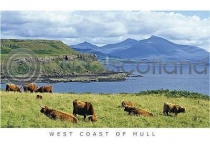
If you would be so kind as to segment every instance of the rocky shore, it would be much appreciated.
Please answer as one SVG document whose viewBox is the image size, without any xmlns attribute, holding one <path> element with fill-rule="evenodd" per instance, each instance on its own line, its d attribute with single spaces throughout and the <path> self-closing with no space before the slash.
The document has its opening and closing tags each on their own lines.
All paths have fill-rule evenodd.
<svg viewBox="0 0 210 144">
<path fill-rule="evenodd" d="M 57 77 L 55 76 L 38 76 L 36 80 L 36 82 L 47 83 L 65 82 L 90 82 L 94 81 L 96 82 L 100 82 L 122 81 L 126 80 L 126 76 L 127 78 L 129 75 L 128 73 L 118 72 L 107 72 L 105 73 L 87 74 L 73 75 L 69 76 L 65 75 Z M 7 79 L 14 79 L 18 80 L 22 78 L 15 77 L 12 78 L 4 76 L 5 77 L 1 77 L 1 83 L 6 83 L 8 82 Z M 26 77 L 25 79 L 27 79 Z"/>
</svg>

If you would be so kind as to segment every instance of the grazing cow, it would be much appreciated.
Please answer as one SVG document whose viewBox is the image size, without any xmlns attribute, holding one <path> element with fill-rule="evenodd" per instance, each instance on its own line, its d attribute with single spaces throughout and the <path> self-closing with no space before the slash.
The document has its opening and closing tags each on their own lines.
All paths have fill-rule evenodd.
<svg viewBox="0 0 210 144">
<path fill-rule="evenodd" d="M 166 102 L 165 101 L 163 108 L 163 114 L 168 116 L 168 113 L 175 113 L 175 115 L 176 117 L 178 113 L 185 113 L 185 108 L 179 105 Z"/>
<path fill-rule="evenodd" d="M 125 107 L 124 111 L 128 112 L 130 116 L 132 113 L 133 115 L 142 116 L 140 115 L 145 116 L 153 116 L 153 114 L 143 109 L 141 109 L 134 107 Z"/>
<path fill-rule="evenodd" d="M 52 109 L 48 108 L 50 107 L 44 106 L 40 106 L 41 108 L 40 112 L 44 114 L 48 117 L 54 120 L 59 119 L 63 121 L 68 121 L 73 123 L 77 123 L 78 121 L 78 119 L 72 114 L 70 114 L 62 112 Z"/>
<path fill-rule="evenodd" d="M 36 91 L 38 87 L 37 86 L 37 85 L 33 83 L 28 83 L 30 84 L 24 84 L 23 86 L 24 92 L 26 92 L 30 91 L 32 93 Z"/>
<path fill-rule="evenodd" d="M 12 91 L 17 92 L 15 91 L 21 92 L 20 88 L 18 88 L 20 87 L 14 84 L 11 84 L 7 83 L 6 86 L 6 91 Z"/>
<path fill-rule="evenodd" d="M 38 88 L 35 92 L 41 92 L 39 93 L 47 92 L 52 93 L 52 89 L 53 89 L 51 85 L 49 86 L 42 86 Z"/>
<path fill-rule="evenodd" d="M 121 105 L 123 107 L 135 107 L 136 106 L 134 102 L 130 101 L 123 101 Z"/>
<path fill-rule="evenodd" d="M 44 98 L 40 95 L 37 95 L 36 98 L 37 99 L 41 99 Z"/>
<path fill-rule="evenodd" d="M 77 113 L 78 115 L 82 115 L 84 116 L 84 120 L 85 120 L 87 115 L 88 115 L 88 120 L 89 120 L 93 122 L 97 121 L 97 115 L 96 117 L 94 109 L 91 103 L 89 102 L 79 101 L 81 100 L 75 99 L 73 102 L 73 113 L 76 117 Z"/>
</svg>

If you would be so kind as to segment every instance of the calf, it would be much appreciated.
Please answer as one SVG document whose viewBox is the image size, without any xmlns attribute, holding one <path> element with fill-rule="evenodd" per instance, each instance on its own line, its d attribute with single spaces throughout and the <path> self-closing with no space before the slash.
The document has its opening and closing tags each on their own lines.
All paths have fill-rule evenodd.
<svg viewBox="0 0 210 144">
<path fill-rule="evenodd" d="M 40 112 L 44 114 L 48 117 L 54 120 L 59 119 L 63 121 L 65 121 L 63 120 L 71 122 L 73 123 L 77 123 L 78 121 L 78 119 L 72 114 L 70 114 L 62 112 L 52 109 L 48 108 L 50 107 L 44 106 L 40 106 L 41 108 Z"/>
<path fill-rule="evenodd" d="M 163 114 L 168 116 L 168 113 L 175 113 L 175 115 L 176 117 L 178 113 L 185 113 L 186 109 L 185 111 L 185 108 L 179 105 L 166 102 L 165 101 L 163 108 Z"/>
<path fill-rule="evenodd" d="M 36 98 L 37 99 L 41 99 L 44 98 L 40 95 L 37 95 Z"/>
<path fill-rule="evenodd" d="M 124 111 L 128 112 L 130 116 L 132 114 L 138 116 L 142 115 L 143 116 L 151 116 L 152 118 L 153 114 L 143 109 L 141 109 L 134 107 L 125 107 Z"/>
</svg>

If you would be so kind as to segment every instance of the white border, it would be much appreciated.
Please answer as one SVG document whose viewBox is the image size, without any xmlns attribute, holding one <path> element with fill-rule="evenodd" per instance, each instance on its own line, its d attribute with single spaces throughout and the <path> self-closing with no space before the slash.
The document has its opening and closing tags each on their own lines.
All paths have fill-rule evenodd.
<svg viewBox="0 0 210 144">
<path fill-rule="evenodd" d="M 0 0 L 0 10 L 205 10 L 209 11 L 209 0 Z"/>
<path fill-rule="evenodd" d="M 124 144 L 132 143 L 145 144 L 152 143 L 157 144 L 159 143 L 164 144 L 168 143 L 173 144 L 182 143 L 189 144 L 198 144 L 196 143 L 209 144 L 210 142 L 209 134 L 210 132 L 210 128 L 185 128 L 187 129 L 182 128 L 176 129 L 178 128 L 151 128 L 133 128 L 129 129 L 127 128 L 120 129 L 116 128 L 116 129 L 111 128 L 95 129 L 71 128 L 63 129 L 55 128 L 57 129 L 39 128 L 29 128 L 27 129 L 23 128 L 19 129 L 15 128 L 14 129 L 0 128 L 0 140 L 2 144 L 18 143 L 25 144 L 33 144 L 48 143 L 53 144 L 57 143 L 61 144 L 66 143 L 84 143 L 82 144 L 91 143 L 119 143 Z M 209 0 L 73 0 L 75 1 L 69 0 L 0 0 L 0 11 L 11 10 L 16 10 L 20 11 L 25 10 L 57 10 L 61 11 L 72 10 L 171 10 L 205 10 L 209 11 Z M 105 137 L 82 137 L 78 135 L 81 132 L 86 132 L 84 131 L 97 132 L 109 132 L 109 136 Z M 59 137 L 50 137 L 48 133 L 52 131 L 57 132 L 67 132 L 67 131 L 75 133 L 75 136 Z M 155 133 L 155 137 L 134 137 L 130 134 L 135 131 L 144 132 Z M 118 137 L 114 136 L 116 132 L 127 132 L 126 136 Z"/>
<path fill-rule="evenodd" d="M 201 129 L 183 129 L 176 128 L 172 129 L 168 128 L 161 128 L 157 129 L 153 128 L 147 129 L 143 128 L 129 129 L 122 128 L 110 129 L 106 128 L 102 129 L 92 129 L 65 128 L 53 129 L 47 128 L 43 129 L 39 128 L 35 129 L 19 129 L 0 129 L 1 143 L 4 144 L 16 143 L 27 144 L 36 144 L 45 143 L 54 144 L 75 143 L 79 144 L 96 143 L 111 143 L 116 144 L 114 143 L 127 144 L 131 143 L 134 144 L 145 144 L 149 143 L 160 144 L 158 143 L 165 144 L 209 144 L 210 142 L 209 134 L 210 130 L 205 128 Z M 54 132 L 54 136 L 50 136 L 50 132 Z M 133 132 L 137 132 L 137 136 L 133 136 Z M 85 136 L 86 133 L 90 134 L 90 136 Z M 144 132 L 144 137 L 139 134 L 143 134 Z M 101 137 L 98 133 L 102 133 Z M 95 131 L 96 136 L 93 135 Z M 118 136 L 115 134 L 121 134 Z"/>
</svg>

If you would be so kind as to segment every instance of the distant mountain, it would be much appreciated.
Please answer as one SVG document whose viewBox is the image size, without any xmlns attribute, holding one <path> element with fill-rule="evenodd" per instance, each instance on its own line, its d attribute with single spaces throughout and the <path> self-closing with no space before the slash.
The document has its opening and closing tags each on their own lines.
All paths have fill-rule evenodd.
<svg viewBox="0 0 210 144">
<path fill-rule="evenodd" d="M 111 58 L 114 57 L 110 55 L 102 52 L 100 51 L 100 47 L 97 46 L 87 42 L 82 42 L 84 43 L 81 43 L 77 45 L 71 45 L 71 48 L 79 52 L 89 54 L 96 54 L 98 59 L 102 60 L 107 58 L 107 57 Z"/>
<path fill-rule="evenodd" d="M 101 52 L 108 53 L 112 53 L 117 51 L 120 50 L 126 49 L 131 47 L 137 44 L 138 42 L 137 40 L 131 39 L 129 38 L 121 42 L 114 44 L 108 44 L 104 46 L 103 45 L 100 49 Z"/>
<path fill-rule="evenodd" d="M 151 59 L 158 58 L 167 59 L 186 60 L 186 59 L 190 60 L 194 60 L 203 59 L 207 57 L 208 57 L 209 53 L 205 50 L 194 46 L 182 45 L 176 44 L 169 41 L 160 37 L 155 36 L 151 36 L 150 38 L 138 41 L 139 42 L 135 45 L 126 49 L 119 50 L 114 52 L 110 53 L 111 55 L 119 57 L 123 59 L 138 59 L 136 60 L 143 59 Z"/>
<path fill-rule="evenodd" d="M 112 56 L 108 54 L 103 53 L 99 51 L 92 49 L 87 49 L 73 48 L 75 50 L 82 53 L 89 54 L 94 54 L 98 56 L 96 57 L 100 60 L 105 60 L 107 57 L 112 58 L 118 58 L 113 56 Z"/>
<path fill-rule="evenodd" d="M 106 57 L 113 58 L 120 58 L 117 56 L 113 56 L 110 54 L 108 54 L 119 50 L 126 49 L 136 44 L 139 41 L 132 39 L 129 38 L 121 42 L 114 44 L 108 44 L 104 46 L 100 47 L 97 46 L 87 42 L 85 42 L 75 45 L 71 45 L 71 49 L 72 48 L 77 51 L 84 53 L 88 53 L 95 54 L 97 55 L 99 59 L 105 59 Z"/>
<path fill-rule="evenodd" d="M 72 48 L 79 49 L 95 49 L 96 50 L 100 47 L 97 47 L 97 46 L 87 42 L 85 42 L 75 45 L 71 45 Z"/>
<path fill-rule="evenodd" d="M 160 37 L 155 36 L 151 36 L 150 38 L 137 41 L 138 40 L 131 39 L 127 39 L 121 42 L 114 44 L 108 44 L 104 46 L 100 47 L 98 47 L 89 43 L 85 42 L 77 45 L 71 46 L 72 48 L 81 52 L 82 51 L 84 52 L 97 54 L 107 56 L 118 57 L 116 58 L 135 60 L 148 59 L 146 60 L 160 59 L 160 58 L 164 60 L 168 59 L 173 60 L 201 60 L 205 59 L 209 57 L 209 52 L 201 48 L 193 46 L 186 45 L 176 44 L 165 39 Z"/>
</svg>

